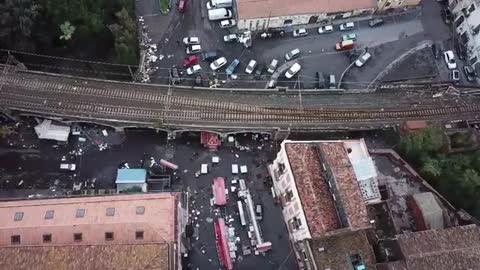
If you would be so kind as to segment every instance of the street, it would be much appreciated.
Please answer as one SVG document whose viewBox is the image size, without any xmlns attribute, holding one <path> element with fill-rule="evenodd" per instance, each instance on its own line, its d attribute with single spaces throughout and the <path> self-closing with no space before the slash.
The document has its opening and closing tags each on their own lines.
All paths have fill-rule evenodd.
<svg viewBox="0 0 480 270">
<path fill-rule="evenodd" d="M 302 67 L 299 75 L 289 80 L 281 74 L 276 85 L 292 88 L 316 88 L 316 73 L 320 72 L 326 75 L 335 75 L 337 83 L 343 73 L 342 87 L 353 88 L 365 88 L 375 81 L 382 81 L 382 77 L 388 73 L 388 81 L 432 77 L 440 81 L 448 80 L 449 72 L 442 64 L 427 55 L 430 51 L 421 49 L 423 45 L 438 42 L 443 43 L 445 49 L 452 47 L 452 30 L 444 24 L 440 16 L 440 4 L 433 0 L 427 0 L 423 2 L 421 10 L 410 10 L 406 12 L 384 16 L 385 24 L 374 28 L 368 27 L 368 20 L 355 22 L 355 28 L 350 31 L 339 31 L 338 24 L 334 24 L 334 33 L 319 35 L 316 28 L 309 28 L 307 37 L 294 38 L 290 32 L 283 37 L 264 40 L 253 32 L 253 46 L 247 49 L 241 43 L 224 43 L 223 36 L 232 33 L 238 33 L 235 28 L 221 29 L 216 22 L 209 21 L 206 15 L 205 1 L 188 2 L 186 12 L 181 14 L 173 7 L 170 13 L 166 15 L 155 13 L 157 3 L 153 0 L 143 0 L 137 2 L 138 15 L 143 15 L 149 30 L 149 37 L 160 46 L 158 52 L 159 60 L 155 63 L 159 70 L 151 76 L 153 83 L 169 84 L 169 70 L 173 65 L 182 68 L 182 61 L 186 57 L 185 48 L 181 41 L 184 37 L 191 36 L 199 37 L 203 51 L 216 51 L 218 56 L 226 57 L 228 63 L 213 75 L 208 62 L 200 61 L 203 86 L 209 86 L 207 81 L 217 77 L 220 87 L 249 88 L 265 88 L 271 76 L 265 72 L 259 79 L 247 74 L 243 71 L 250 60 L 256 60 L 259 66 L 267 66 L 273 58 L 279 60 L 279 65 L 285 63 L 284 54 L 295 48 L 301 49 L 301 56 L 291 62 L 298 62 Z M 356 33 L 357 39 L 353 53 L 358 57 L 365 49 L 372 54 L 372 60 L 361 68 L 353 67 L 346 69 L 355 58 L 351 58 L 349 52 L 338 52 L 333 49 L 343 34 Z M 400 63 L 410 57 L 424 59 L 413 77 Z M 236 77 L 232 78 L 223 73 L 225 69 L 234 59 L 239 59 L 240 63 L 235 72 Z M 190 76 L 181 71 L 183 79 L 182 84 L 194 86 L 195 76 Z M 467 81 L 462 77 L 462 83 Z"/>
</svg>

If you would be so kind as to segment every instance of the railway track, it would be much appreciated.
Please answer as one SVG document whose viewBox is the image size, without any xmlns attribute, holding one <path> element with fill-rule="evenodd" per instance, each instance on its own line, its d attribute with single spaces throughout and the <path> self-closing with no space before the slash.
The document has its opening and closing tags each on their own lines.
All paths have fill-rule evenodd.
<svg viewBox="0 0 480 270">
<path fill-rule="evenodd" d="M 472 118 L 480 114 L 480 107 L 474 103 L 462 105 L 422 106 L 415 108 L 373 108 L 369 109 L 347 108 L 274 108 L 267 106 L 260 106 L 182 96 L 168 95 L 160 91 L 152 91 L 149 86 L 143 89 L 137 85 L 133 86 L 134 90 L 128 88 L 128 84 L 113 84 L 108 87 L 101 85 L 88 84 L 71 80 L 66 82 L 51 80 L 28 79 L 28 76 L 21 76 L 8 74 L 3 76 L 2 81 L 3 86 L 0 92 L 0 105 L 12 109 L 27 112 L 58 116 L 66 116 L 75 118 L 115 120 L 120 122 L 125 121 L 174 123 L 178 122 L 187 123 L 198 123 L 198 122 L 227 125 L 235 123 L 262 125 L 274 125 L 348 123 L 359 123 L 381 121 L 385 122 L 418 119 L 433 119 L 453 117 L 465 117 Z"/>
</svg>

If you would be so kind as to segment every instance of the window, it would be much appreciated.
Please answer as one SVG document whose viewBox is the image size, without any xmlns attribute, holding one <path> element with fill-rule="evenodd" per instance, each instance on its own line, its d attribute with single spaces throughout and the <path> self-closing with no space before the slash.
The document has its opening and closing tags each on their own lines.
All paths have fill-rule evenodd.
<svg viewBox="0 0 480 270">
<path fill-rule="evenodd" d="M 285 164 L 283 163 L 278 163 L 278 167 L 280 174 L 283 174 L 285 171 Z"/>
<path fill-rule="evenodd" d="M 302 225 L 301 221 L 302 220 L 296 217 L 295 216 L 292 220 L 292 222 L 293 228 L 297 230 L 300 229 L 301 225 Z"/>
<path fill-rule="evenodd" d="M 52 240 L 52 235 L 50 234 L 44 234 L 43 237 L 43 243 L 50 243 Z"/>
<path fill-rule="evenodd" d="M 76 212 L 76 216 L 77 218 L 81 218 L 85 216 L 85 209 L 77 209 Z"/>
<path fill-rule="evenodd" d="M 105 235 L 105 240 L 110 241 L 114 240 L 114 233 L 112 232 L 106 232 Z"/>
<path fill-rule="evenodd" d="M 145 211 L 145 207 L 143 206 L 137 206 L 136 209 L 136 214 L 139 215 L 143 215 Z"/>
<path fill-rule="evenodd" d="M 12 235 L 11 238 L 11 244 L 19 244 L 21 243 L 21 239 L 20 235 Z"/>
<path fill-rule="evenodd" d="M 23 219 L 24 213 L 25 212 L 16 212 L 14 216 L 14 221 L 21 221 Z"/>
<path fill-rule="evenodd" d="M 136 231 L 135 236 L 137 241 L 138 240 L 143 240 L 144 238 L 144 232 L 142 231 Z"/>
<path fill-rule="evenodd" d="M 106 211 L 106 216 L 114 216 L 115 212 L 115 208 L 107 208 Z"/>
<path fill-rule="evenodd" d="M 474 11 L 476 9 L 474 4 L 472 3 L 468 9 L 468 10 L 470 13 Z"/>
<path fill-rule="evenodd" d="M 289 202 L 293 200 L 294 196 L 293 191 L 291 190 L 287 190 L 285 194 L 285 198 L 287 202 Z"/>
<path fill-rule="evenodd" d="M 74 233 L 74 240 L 75 242 L 79 242 L 82 241 L 82 233 Z"/>
<path fill-rule="evenodd" d="M 45 219 L 53 219 L 54 215 L 54 210 L 49 210 L 47 211 L 46 211 L 45 215 Z"/>
<path fill-rule="evenodd" d="M 288 25 L 293 23 L 293 20 L 291 19 L 286 19 L 288 20 L 284 20 L 284 25 Z"/>
</svg>

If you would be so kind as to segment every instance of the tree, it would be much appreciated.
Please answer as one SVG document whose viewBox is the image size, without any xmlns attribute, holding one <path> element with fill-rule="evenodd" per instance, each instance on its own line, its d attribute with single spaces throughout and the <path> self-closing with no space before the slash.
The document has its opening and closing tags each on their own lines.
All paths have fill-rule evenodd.
<svg viewBox="0 0 480 270">
<path fill-rule="evenodd" d="M 122 10 L 116 13 L 117 23 L 109 25 L 109 28 L 115 38 L 115 45 L 116 59 L 118 63 L 129 64 L 137 64 L 137 45 L 136 26 L 135 22 L 124 7 Z"/>
<path fill-rule="evenodd" d="M 420 170 L 421 174 L 430 177 L 437 177 L 441 175 L 442 173 L 442 168 L 440 167 L 440 163 L 438 160 L 429 158 L 426 158 L 424 161 L 422 166 Z"/>
<path fill-rule="evenodd" d="M 30 39 L 34 30 L 34 27 L 37 23 L 40 7 L 35 0 L 4 0 L 0 2 L 0 41 L 8 48 L 19 50 L 33 50 L 34 46 Z"/>
<path fill-rule="evenodd" d="M 433 125 L 401 138 L 399 145 L 400 152 L 404 154 L 417 163 L 419 163 L 424 160 L 431 156 L 438 154 L 441 149 L 443 145 L 443 136 L 441 130 L 436 126 Z"/>
<path fill-rule="evenodd" d="M 75 26 L 71 25 L 72 24 L 68 21 L 67 21 L 61 25 L 60 26 L 61 32 L 62 30 L 62 34 L 60 37 L 61 41 L 62 39 L 67 41 L 71 39 L 72 36 L 75 31 Z"/>
<path fill-rule="evenodd" d="M 1 127 L 0 128 L 0 139 L 2 139 L 9 135 L 14 133 L 14 132 L 11 128 L 3 126 Z"/>
</svg>

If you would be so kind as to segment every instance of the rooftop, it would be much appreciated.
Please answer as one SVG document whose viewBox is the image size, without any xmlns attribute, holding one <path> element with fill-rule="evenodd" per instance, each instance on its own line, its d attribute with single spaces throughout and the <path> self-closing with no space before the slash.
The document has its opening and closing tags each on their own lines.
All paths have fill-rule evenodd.
<svg viewBox="0 0 480 270">
<path fill-rule="evenodd" d="M 0 269 L 11 269 L 14 265 L 16 270 L 29 270 L 33 269 L 40 270 L 62 269 L 77 270 L 113 269 L 120 270 L 138 270 L 143 269 L 154 270 L 165 270 L 169 269 L 169 245 L 165 243 L 161 244 L 114 245 L 90 245 L 50 246 L 6 247 L 0 248 Z"/>
<path fill-rule="evenodd" d="M 327 232 L 335 230 L 340 227 L 332 195 L 328 185 L 314 144 L 300 143 L 286 143 L 285 147 L 291 168 L 293 173 L 308 225 L 312 237 L 318 237 L 323 235 Z"/>
<path fill-rule="evenodd" d="M 115 183 L 117 184 L 122 183 L 145 183 L 146 181 L 146 170 L 144 169 L 117 169 L 117 178 Z"/>
<path fill-rule="evenodd" d="M 375 269 L 374 267 L 375 259 L 373 251 L 368 241 L 365 230 L 359 230 L 352 232 L 346 232 L 311 240 L 310 243 L 313 256 L 318 269 L 353 269 L 353 267 L 346 267 L 349 263 L 348 257 L 360 254 L 367 269 Z"/>
<path fill-rule="evenodd" d="M 407 265 L 408 269 L 432 269 L 441 270 L 464 269 L 477 269 L 480 264 L 480 228 L 475 225 L 465 226 L 439 230 L 431 230 L 412 233 L 405 233 L 398 236 L 398 240 Z"/>
<path fill-rule="evenodd" d="M 155 242 L 171 242 L 175 240 L 175 233 L 176 193 L 158 193 L 152 194 L 90 197 L 32 200 L 0 202 L 0 246 L 23 245 L 29 245 L 102 244 L 106 243 L 121 244 L 133 244 Z M 141 238 L 136 234 L 141 232 Z M 45 235 L 49 235 L 46 242 Z"/>
<path fill-rule="evenodd" d="M 371 0 L 359 0 L 355 1 L 343 0 L 268 0 L 258 0 L 254 1 L 250 0 L 237 0 L 237 7 L 239 20 L 245 19 L 274 17 L 295 15 L 342 12 L 343 11 L 347 12 L 349 11 L 365 9 L 369 9 L 377 7 L 377 1 Z"/>
<path fill-rule="evenodd" d="M 353 229 L 369 228 L 369 220 L 367 210 L 354 171 L 343 141 L 303 142 L 287 141 L 284 145 L 295 181 L 312 238 L 323 236 L 328 232 L 347 226 Z M 326 177 L 331 173 L 332 177 Z"/>
</svg>

